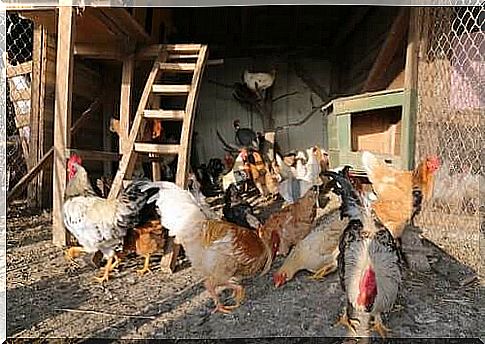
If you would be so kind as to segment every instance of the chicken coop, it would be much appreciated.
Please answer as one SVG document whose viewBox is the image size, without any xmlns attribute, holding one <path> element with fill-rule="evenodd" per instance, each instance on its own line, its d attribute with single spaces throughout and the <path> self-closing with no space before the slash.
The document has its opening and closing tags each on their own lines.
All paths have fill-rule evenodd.
<svg viewBox="0 0 485 344">
<path fill-rule="evenodd" d="M 200 8 L 42 7 L 8 7 L 7 20 L 7 53 L 4 57 L 7 69 L 11 126 L 9 145 L 16 155 L 9 155 L 10 199 L 25 197 L 34 207 L 54 208 L 54 241 L 60 245 L 66 242 L 60 214 L 65 180 L 65 160 L 73 151 L 81 156 L 94 184 L 103 190 L 103 183 L 111 179 L 116 190 L 131 176 L 137 153 L 143 153 L 143 165 L 152 164 L 148 172 L 155 179 L 164 178 L 160 163 L 164 159 L 177 168 L 172 179 L 183 180 L 187 171 L 214 158 L 223 158 L 225 151 L 218 134 L 227 142 L 233 142 L 235 119 L 243 126 L 268 135 L 283 151 L 298 150 L 317 144 L 329 151 L 331 168 L 348 164 L 360 169 L 360 151 L 370 150 L 397 167 L 411 169 L 425 154 L 438 153 L 448 168 L 444 182 L 456 173 L 469 183 L 470 196 L 457 196 L 459 204 L 478 216 L 478 196 L 472 193 L 484 171 L 480 163 L 481 131 L 479 115 L 483 108 L 483 91 L 477 86 L 483 49 L 483 27 L 478 18 L 483 12 L 479 7 L 429 8 L 354 6 L 276 6 Z M 238 88 L 247 72 L 274 72 L 274 83 L 265 93 L 264 105 L 243 96 Z M 162 146 L 152 142 L 156 129 L 148 133 L 139 116 L 149 120 L 162 120 L 166 140 Z M 172 72 L 163 80 L 154 69 L 154 61 Z M 148 136 L 144 142 L 135 142 L 138 134 Z M 473 200 L 463 205 L 463 197 Z"/>
</svg>

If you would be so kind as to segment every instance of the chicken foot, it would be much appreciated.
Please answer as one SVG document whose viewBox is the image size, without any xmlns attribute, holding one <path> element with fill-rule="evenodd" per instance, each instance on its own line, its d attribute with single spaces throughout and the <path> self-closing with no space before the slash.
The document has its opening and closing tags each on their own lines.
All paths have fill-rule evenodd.
<svg viewBox="0 0 485 344">
<path fill-rule="evenodd" d="M 319 280 L 323 278 L 329 274 L 333 272 L 337 269 L 337 265 L 333 262 L 330 263 L 325 265 L 314 273 L 311 277 L 310 275 L 310 279 L 315 280 Z"/>
<path fill-rule="evenodd" d="M 142 275 L 146 273 L 147 272 L 151 272 L 150 267 L 149 269 L 150 259 L 150 255 L 148 254 L 143 257 L 145 257 L 144 264 L 143 268 L 136 271 L 138 273 L 136 274 Z"/>
<path fill-rule="evenodd" d="M 106 265 L 104 269 L 104 271 L 103 276 L 94 278 L 97 282 L 102 283 L 109 280 L 109 273 L 114 270 L 114 268 L 118 265 L 120 261 L 118 257 L 116 256 L 112 257 L 109 257 Z M 115 260 L 114 264 L 113 261 L 113 260 Z"/>
<path fill-rule="evenodd" d="M 349 314 L 348 308 L 346 307 L 343 314 L 339 316 L 335 324 L 336 325 L 342 325 L 346 327 L 355 335 L 357 334 L 356 328 L 360 325 L 360 321 L 357 319 L 352 319 Z"/>
<path fill-rule="evenodd" d="M 79 246 L 75 246 L 68 248 L 65 252 L 65 259 L 74 266 L 76 267 L 80 267 L 78 263 L 74 261 L 74 259 L 80 257 L 81 254 L 86 252 L 84 248 Z"/>
<path fill-rule="evenodd" d="M 382 338 L 386 338 L 389 332 L 391 332 L 391 330 L 389 328 L 385 327 L 382 321 L 380 314 L 379 314 L 374 317 L 373 325 L 371 329 L 377 332 Z"/>
</svg>

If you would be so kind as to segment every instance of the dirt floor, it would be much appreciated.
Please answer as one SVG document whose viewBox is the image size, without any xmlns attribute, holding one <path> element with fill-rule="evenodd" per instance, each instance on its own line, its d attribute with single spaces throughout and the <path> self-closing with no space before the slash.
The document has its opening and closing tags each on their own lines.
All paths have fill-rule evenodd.
<svg viewBox="0 0 485 344">
<path fill-rule="evenodd" d="M 141 257 L 127 261 L 113 274 L 113 278 L 104 287 L 92 280 L 96 270 L 81 258 L 79 270 L 70 268 L 64 259 L 62 251 L 51 244 L 51 218 L 49 213 L 29 214 L 26 208 L 18 206 L 9 210 L 7 240 L 7 307 L 8 317 L 7 332 L 9 337 L 160 338 L 212 338 L 294 336 L 318 336 L 337 337 L 346 335 L 344 328 L 332 326 L 343 305 L 343 294 L 338 283 L 337 273 L 321 281 L 310 281 L 308 272 L 301 272 L 289 283 L 278 290 L 273 287 L 270 274 L 246 281 L 247 297 L 243 305 L 231 315 L 210 314 L 213 304 L 200 282 L 201 276 L 188 266 L 173 274 L 160 270 L 158 263 L 160 256 L 153 256 L 153 272 L 141 277 L 134 272 L 143 265 Z M 392 337 L 484 337 L 480 317 L 485 306 L 479 292 L 484 290 L 478 281 L 462 285 L 474 273 L 471 268 L 447 254 L 434 244 L 423 240 L 432 269 L 428 272 L 407 271 L 401 294 L 395 308 L 384 320 L 393 330 Z M 276 261 L 272 272 L 283 263 L 281 258 Z M 466 244 L 475 250 L 479 241 Z M 461 233 L 465 239 L 469 237 L 465 227 Z M 443 238 L 437 232 L 430 236 Z"/>
</svg>

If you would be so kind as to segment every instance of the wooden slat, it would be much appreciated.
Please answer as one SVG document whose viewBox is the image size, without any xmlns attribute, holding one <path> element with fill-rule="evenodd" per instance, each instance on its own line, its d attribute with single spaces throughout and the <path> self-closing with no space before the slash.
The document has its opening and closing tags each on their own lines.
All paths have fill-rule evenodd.
<svg viewBox="0 0 485 344">
<path fill-rule="evenodd" d="M 143 120 L 144 111 L 146 107 L 148 99 L 150 95 L 154 81 L 159 71 L 158 64 L 166 60 L 167 52 L 162 52 L 156 60 L 148 77 L 145 87 L 141 96 L 139 104 L 132 126 L 127 144 L 129 148 L 122 158 L 119 165 L 118 171 L 113 181 L 109 196 L 110 199 L 116 198 L 121 190 L 123 180 L 127 177 L 131 177 L 137 155 L 134 149 L 134 144 L 139 132 L 143 131 L 145 124 Z"/>
<path fill-rule="evenodd" d="M 8 64 L 6 71 L 8 79 L 9 78 L 20 75 L 32 73 L 32 61 L 28 61 L 15 66 L 9 65 Z"/>
<path fill-rule="evenodd" d="M 131 116 L 131 92 L 133 80 L 135 65 L 134 57 L 135 56 L 131 55 L 123 61 L 122 74 L 121 94 L 120 101 L 120 132 L 118 133 L 119 137 L 119 150 L 121 154 L 125 153 L 128 148 L 126 145 L 126 140 L 129 135 L 129 124 Z"/>
<path fill-rule="evenodd" d="M 111 44 L 103 43 L 76 43 L 74 47 L 74 54 L 80 56 L 87 58 L 98 59 L 113 59 L 118 60 L 123 58 L 128 52 L 119 41 L 115 41 Z"/>
<path fill-rule="evenodd" d="M 15 89 L 11 89 L 10 92 L 10 97 L 13 103 L 14 102 L 24 100 L 31 100 L 31 95 L 30 86 L 29 88 L 20 90 Z M 12 83 L 10 83 L 11 88 L 12 87 Z"/>
<path fill-rule="evenodd" d="M 191 140 L 193 128 L 194 116 L 197 105 L 198 95 L 207 57 L 207 46 L 203 45 L 199 52 L 199 56 L 192 81 L 192 91 L 190 92 L 187 100 L 185 113 L 186 113 L 182 127 L 181 140 L 180 138 L 181 147 L 177 164 L 177 168 L 176 183 L 185 189 L 187 185 L 188 169 L 188 164 L 190 160 L 190 152 Z"/>
<path fill-rule="evenodd" d="M 191 86 L 189 85 L 153 85 L 152 90 L 153 93 L 155 93 L 163 95 L 182 95 L 186 94 L 190 92 Z"/>
<path fill-rule="evenodd" d="M 137 60 L 149 59 L 154 58 L 159 55 L 162 50 L 164 50 L 170 53 L 177 53 L 181 55 L 185 53 L 189 54 L 198 53 L 201 47 L 201 44 L 173 44 L 169 45 L 155 44 L 143 48 L 137 52 L 136 57 Z"/>
<path fill-rule="evenodd" d="M 160 65 L 160 69 L 164 71 L 189 72 L 193 72 L 195 69 L 196 64 L 194 63 L 161 63 Z"/>
<path fill-rule="evenodd" d="M 58 22 L 58 29 L 56 69 L 56 90 L 55 109 L 54 132 L 54 158 L 53 181 L 53 243 L 58 246 L 62 246 L 66 245 L 69 238 L 68 234 L 64 228 L 62 212 L 64 193 L 66 185 L 66 162 L 65 149 L 70 146 L 71 136 L 70 131 L 71 121 L 72 87 L 74 58 L 73 57 L 75 29 L 75 8 L 64 6 L 59 7 Z"/>
<path fill-rule="evenodd" d="M 174 120 L 183 120 L 185 115 L 185 111 L 183 110 L 145 110 L 144 113 L 144 117 L 150 119 L 155 119 Z"/>
<path fill-rule="evenodd" d="M 179 153 L 180 149 L 180 145 L 174 144 L 165 144 L 145 143 L 135 143 L 135 150 L 136 152 L 147 153 L 152 153 L 162 155 L 175 155 Z"/>
<path fill-rule="evenodd" d="M 398 15 L 394 21 L 390 30 L 368 75 L 363 87 L 362 91 L 365 92 L 373 90 L 374 85 L 382 76 L 385 70 L 392 60 L 399 46 L 401 41 L 405 38 L 405 34 L 408 27 L 409 17 L 409 8 L 401 8 Z"/>
<path fill-rule="evenodd" d="M 197 54 L 171 54 L 168 56 L 168 60 L 186 59 L 197 59 L 199 55 Z"/>
</svg>

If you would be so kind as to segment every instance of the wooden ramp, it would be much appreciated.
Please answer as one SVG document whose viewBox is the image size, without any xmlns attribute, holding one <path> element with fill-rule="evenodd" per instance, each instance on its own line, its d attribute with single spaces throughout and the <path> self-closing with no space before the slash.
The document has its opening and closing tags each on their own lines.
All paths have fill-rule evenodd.
<svg viewBox="0 0 485 344">
<path fill-rule="evenodd" d="M 159 51 L 155 54 L 156 58 L 145 85 L 132 125 L 129 136 L 123 150 L 119 168 L 112 184 L 108 198 L 116 198 L 119 194 L 125 181 L 130 180 L 139 154 L 143 154 L 163 156 L 178 155 L 176 178 L 176 183 L 183 188 L 187 187 L 192 130 L 194 122 L 195 112 L 203 72 L 206 64 L 208 53 L 206 45 L 192 44 L 181 44 L 179 45 L 159 45 Z M 143 134 L 147 120 L 155 120 L 166 121 L 182 121 L 180 140 L 178 144 L 145 143 L 137 141 Z M 185 108 L 176 110 L 161 108 L 153 104 L 159 104 L 159 95 L 168 98 L 186 98 Z M 175 75 L 180 74 L 188 75 L 188 73 L 192 74 L 191 83 L 187 84 L 176 84 L 165 82 L 159 82 L 165 74 Z M 172 242 L 169 266 L 171 271 L 174 271 L 176 260 L 180 246 Z M 187 62 L 195 59 L 195 62 Z"/>
</svg>

